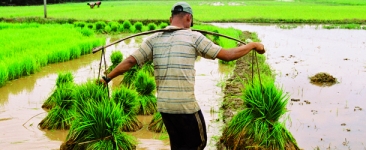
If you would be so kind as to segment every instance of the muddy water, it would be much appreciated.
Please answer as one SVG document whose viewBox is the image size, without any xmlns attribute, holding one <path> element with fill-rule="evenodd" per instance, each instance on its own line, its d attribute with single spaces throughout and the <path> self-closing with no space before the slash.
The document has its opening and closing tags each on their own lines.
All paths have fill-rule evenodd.
<svg viewBox="0 0 366 150">
<path fill-rule="evenodd" d="M 236 24 L 215 24 L 214 25 L 225 27 L 231 26 L 238 29 L 256 32 L 267 50 L 267 61 L 276 73 L 276 80 L 279 85 L 283 86 L 284 90 L 290 94 L 291 98 L 300 99 L 300 102 L 289 102 L 288 106 L 287 121 L 287 126 L 296 139 L 300 147 L 306 150 L 313 149 L 366 149 L 366 119 L 366 80 L 366 30 L 341 30 L 337 29 L 331 30 L 320 29 L 315 26 L 304 25 L 294 29 L 281 29 L 274 25 Z M 308 77 L 320 72 L 327 72 L 337 78 L 340 83 L 329 87 L 316 86 L 310 83 Z M 305 103 L 306 99 L 310 104 Z"/>
<path fill-rule="evenodd" d="M 30 76 L 11 81 L 4 86 L 0 88 L 0 149 L 28 149 L 41 150 L 58 149 L 61 144 L 65 139 L 68 131 L 53 131 L 41 130 L 37 128 L 38 123 L 48 114 L 40 107 L 43 103 L 52 92 L 55 86 L 58 71 L 72 71 L 75 78 L 76 83 L 86 82 L 88 78 L 97 78 L 99 65 L 100 53 L 83 56 L 78 59 L 62 63 L 48 65 L 39 72 Z M 225 79 L 227 72 L 231 72 L 231 69 L 223 66 L 219 66 L 217 61 L 203 59 L 199 59 L 196 64 L 197 77 L 196 78 L 196 96 L 201 107 L 205 118 L 208 131 L 209 140 L 207 149 L 214 149 L 215 140 L 219 136 L 222 125 L 218 120 L 218 112 L 222 97 L 221 88 L 216 84 Z M 139 116 L 139 120 L 145 124 L 142 130 L 130 134 L 138 138 L 139 142 L 137 149 L 144 150 L 169 149 L 169 140 L 167 134 L 157 134 L 147 130 L 147 125 L 150 123 L 152 116 Z M 107 64 L 111 64 L 109 60 L 109 56 L 113 50 L 121 50 L 125 57 L 134 51 L 138 45 L 137 41 L 141 41 L 141 38 L 136 40 L 134 39 L 130 40 L 108 48 L 106 51 Z M 117 78 L 109 85 L 116 86 L 120 82 L 121 78 Z M 108 38 L 107 43 L 111 40 Z"/>
</svg>

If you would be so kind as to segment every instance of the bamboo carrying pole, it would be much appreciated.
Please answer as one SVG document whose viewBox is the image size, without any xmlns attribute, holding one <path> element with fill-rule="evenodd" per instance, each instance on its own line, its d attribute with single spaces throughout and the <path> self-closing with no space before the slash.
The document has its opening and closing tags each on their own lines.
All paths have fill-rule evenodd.
<svg viewBox="0 0 366 150">
<path fill-rule="evenodd" d="M 150 34 L 158 32 L 171 32 L 179 30 L 188 30 L 186 29 L 181 28 L 177 28 L 175 29 L 165 29 L 155 30 L 143 32 L 126 37 L 113 42 L 104 46 L 98 47 L 93 49 L 93 53 L 95 53 L 103 49 L 123 41 L 131 38 L 139 36 L 144 35 Z M 236 41 L 241 43 L 245 45 L 246 45 L 246 43 L 237 39 L 221 34 L 213 32 L 207 31 L 202 30 L 192 29 L 192 31 L 196 31 L 201 33 L 204 34 L 209 34 L 213 35 L 220 36 Z"/>
</svg>

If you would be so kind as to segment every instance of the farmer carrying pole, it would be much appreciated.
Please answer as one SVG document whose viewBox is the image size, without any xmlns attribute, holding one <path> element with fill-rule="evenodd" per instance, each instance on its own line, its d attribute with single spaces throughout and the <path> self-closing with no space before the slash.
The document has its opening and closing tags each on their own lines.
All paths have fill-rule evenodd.
<svg viewBox="0 0 366 150">
<path fill-rule="evenodd" d="M 157 88 L 157 106 L 169 135 L 171 147 L 172 150 L 181 149 L 198 149 L 202 150 L 206 146 L 207 140 L 207 136 L 205 122 L 200 108 L 196 100 L 194 92 L 195 76 L 195 71 L 194 66 L 197 55 L 209 59 L 213 59 L 218 58 L 227 61 L 234 60 L 239 58 L 254 50 L 261 54 L 265 53 L 264 46 L 260 43 L 255 42 L 230 49 L 225 49 L 215 44 L 200 33 L 190 30 L 193 25 L 193 11 L 189 4 L 185 2 L 179 2 L 174 4 L 171 10 L 170 25 L 166 29 L 176 29 L 183 28 L 186 30 L 178 30 L 170 32 L 162 32 L 156 33 L 148 37 L 133 54 L 120 63 L 115 69 L 99 81 L 106 84 L 117 76 L 123 74 L 136 64 L 141 65 L 148 61 L 152 60 L 155 67 L 155 77 Z"/>
</svg>

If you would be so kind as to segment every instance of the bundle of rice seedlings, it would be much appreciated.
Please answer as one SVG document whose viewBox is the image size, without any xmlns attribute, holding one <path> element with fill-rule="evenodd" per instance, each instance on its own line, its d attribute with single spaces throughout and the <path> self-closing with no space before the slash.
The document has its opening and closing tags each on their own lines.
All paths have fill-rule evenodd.
<svg viewBox="0 0 366 150">
<path fill-rule="evenodd" d="M 137 99 L 138 95 L 139 94 L 135 91 L 127 88 L 123 86 L 122 86 L 119 88 L 115 89 L 112 93 L 112 98 L 116 103 L 120 105 L 124 115 L 125 113 L 126 115 L 126 122 L 122 128 L 122 131 L 131 132 L 133 132 L 139 130 L 143 127 L 142 123 L 138 120 L 137 116 L 137 112 L 139 109 L 139 103 Z"/>
<path fill-rule="evenodd" d="M 154 76 L 154 66 L 152 62 L 153 61 L 149 61 L 147 62 L 142 66 L 141 70 L 146 72 L 147 73 L 151 76 Z"/>
<path fill-rule="evenodd" d="M 122 63 L 123 57 L 123 56 L 122 52 L 121 52 L 117 50 L 118 51 L 113 51 L 110 57 L 112 64 L 107 70 L 108 73 L 112 71 L 121 61 Z"/>
<path fill-rule="evenodd" d="M 101 84 L 97 84 L 97 81 L 93 80 L 88 80 L 88 81 L 79 85 L 76 85 L 73 94 L 74 92 L 75 100 L 79 103 L 83 103 L 83 101 L 86 101 L 90 99 L 101 101 L 104 99 L 108 98 L 108 87 L 104 86 Z"/>
<path fill-rule="evenodd" d="M 121 84 L 125 86 L 131 88 L 135 86 L 133 84 L 136 77 L 136 73 L 138 72 L 139 68 L 139 67 L 140 66 L 136 65 L 134 66 L 128 71 L 123 74 L 124 77 L 123 78 L 121 82 Z"/>
<path fill-rule="evenodd" d="M 74 78 L 71 72 L 59 72 L 56 81 L 56 87 L 54 91 L 47 99 L 44 103 L 43 102 L 42 108 L 48 109 L 52 109 L 55 105 L 58 98 L 59 97 L 57 97 L 59 93 L 64 93 L 62 88 L 59 88 L 66 84 L 68 84 L 73 83 L 74 79 Z"/>
<path fill-rule="evenodd" d="M 337 79 L 335 78 L 331 75 L 327 73 L 321 72 L 319 73 L 318 73 L 315 75 L 311 77 L 309 77 L 311 81 L 311 83 L 317 84 L 330 86 L 337 83 Z"/>
<path fill-rule="evenodd" d="M 77 103 L 77 108 L 78 110 L 75 114 L 75 118 L 72 124 L 69 132 L 66 139 L 66 142 L 61 145 L 60 150 L 97 149 L 102 149 L 113 150 L 117 149 L 126 150 L 135 149 L 137 143 L 136 139 L 132 136 L 125 133 L 121 131 L 121 127 L 126 123 L 125 119 L 127 115 L 124 115 L 120 105 L 106 99 L 102 99 L 101 101 L 91 99 L 86 101 L 83 103 Z"/>
<path fill-rule="evenodd" d="M 300 149 L 297 145 L 296 141 L 288 130 L 286 129 L 284 124 L 279 122 L 281 116 L 287 112 L 286 107 L 289 97 L 283 90 L 276 86 L 273 80 L 263 82 L 263 88 L 261 88 L 258 80 L 253 84 L 246 84 L 244 89 L 242 98 L 246 107 L 234 117 L 224 130 L 223 135 L 220 140 L 228 149 L 294 149 Z"/>
<path fill-rule="evenodd" d="M 73 106 L 73 94 L 72 92 L 74 88 L 73 82 L 68 84 L 62 85 L 59 88 L 59 90 L 55 91 L 54 96 L 54 100 L 57 104 L 49 111 L 47 116 L 39 123 L 40 128 L 42 129 L 46 129 L 50 130 L 55 129 L 61 129 L 61 130 L 65 129 L 69 129 L 69 128 L 71 124 L 72 112 L 74 111 Z"/>
<path fill-rule="evenodd" d="M 155 94 L 153 94 L 154 91 L 156 86 L 154 78 L 150 76 L 146 72 L 141 70 L 142 71 L 138 71 L 134 83 L 136 91 L 139 93 L 139 97 L 138 97 L 140 104 L 140 108 L 138 114 L 143 115 L 149 115 L 154 114 L 157 110 L 157 100 Z"/>
<path fill-rule="evenodd" d="M 163 122 L 162 117 L 160 113 L 161 112 L 156 112 L 153 117 L 153 118 L 150 123 L 148 127 L 149 131 L 158 132 L 156 133 L 166 132 L 166 128 Z"/>
</svg>

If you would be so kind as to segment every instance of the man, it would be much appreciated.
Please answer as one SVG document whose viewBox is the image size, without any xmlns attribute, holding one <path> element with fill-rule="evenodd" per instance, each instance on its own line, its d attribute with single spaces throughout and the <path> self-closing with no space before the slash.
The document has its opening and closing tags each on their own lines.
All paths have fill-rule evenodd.
<svg viewBox="0 0 366 150">
<path fill-rule="evenodd" d="M 136 64 L 141 65 L 145 62 L 152 60 L 154 65 L 155 73 L 154 72 L 157 88 L 157 104 L 158 110 L 161 114 L 169 136 L 172 150 L 178 150 L 182 149 L 187 150 L 202 150 L 206 146 L 207 140 L 206 128 L 204 118 L 194 95 L 195 73 L 194 65 L 196 57 L 199 56 L 209 59 L 213 59 L 217 58 L 228 61 L 237 59 L 248 53 L 253 49 L 261 54 L 265 53 L 263 44 L 253 42 L 249 44 L 226 50 L 215 44 L 199 32 L 194 32 L 188 29 L 193 25 L 193 13 L 191 7 L 186 2 L 178 2 L 173 7 L 171 11 L 170 24 L 167 28 L 181 28 L 185 29 L 172 32 L 166 32 L 156 33 L 150 36 L 140 45 L 139 49 L 121 63 L 105 77 L 100 82 L 107 83 L 115 77 L 122 74 L 127 71 Z"/>
</svg>

